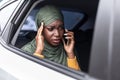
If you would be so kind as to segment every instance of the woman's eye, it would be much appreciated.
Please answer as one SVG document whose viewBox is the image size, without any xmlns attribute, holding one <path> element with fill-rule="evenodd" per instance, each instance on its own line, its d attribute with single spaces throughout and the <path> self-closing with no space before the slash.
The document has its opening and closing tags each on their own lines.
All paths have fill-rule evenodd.
<svg viewBox="0 0 120 80">
<path fill-rule="evenodd" d="M 64 28 L 63 27 L 59 27 L 59 30 L 63 30 Z"/>
<path fill-rule="evenodd" d="M 50 31 L 53 31 L 55 29 L 53 28 L 46 28 Z"/>
</svg>

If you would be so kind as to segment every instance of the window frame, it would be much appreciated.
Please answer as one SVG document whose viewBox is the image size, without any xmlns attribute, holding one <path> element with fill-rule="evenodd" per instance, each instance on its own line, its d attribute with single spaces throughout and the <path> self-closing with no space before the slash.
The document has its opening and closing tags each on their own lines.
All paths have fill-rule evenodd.
<svg viewBox="0 0 120 80">
<path fill-rule="evenodd" d="M 21 29 L 24 22 L 31 11 L 35 6 L 37 4 L 41 2 L 42 1 L 38 1 L 33 4 L 35 5 L 30 4 L 30 3 L 33 1 L 29 1 L 31 2 L 27 3 L 31 5 L 29 7 L 28 9 L 27 5 L 25 5 L 23 6 L 25 9 L 23 9 L 21 10 L 25 10 L 27 8 L 27 11 L 23 13 L 21 11 L 21 14 L 20 16 L 15 18 L 13 20 L 14 25 L 15 24 L 17 24 L 12 26 L 19 26 L 19 28 L 17 28 L 17 32 L 16 30 L 15 35 L 11 34 L 11 38 L 10 41 L 11 41 L 9 45 L 12 49 L 13 52 L 23 57 L 39 64 L 49 68 L 56 71 L 61 73 L 70 77 L 72 77 L 76 79 L 87 79 L 88 78 L 88 75 L 85 73 L 80 71 L 76 71 L 62 65 L 51 61 L 45 60 L 46 59 L 41 60 L 38 58 L 34 56 L 29 54 L 30 53 L 25 52 L 18 48 L 17 48 L 14 46 L 19 33 Z M 19 20 L 14 22 L 14 20 L 16 20 L 20 17 L 22 16 L 22 14 L 24 14 L 24 18 L 22 17 L 24 19 L 20 19 L 20 23 Z M 89 77 L 89 78 L 93 78 L 91 77 Z M 25 6 L 27 7 L 25 8 Z M 13 35 L 13 39 L 12 37 Z"/>
</svg>

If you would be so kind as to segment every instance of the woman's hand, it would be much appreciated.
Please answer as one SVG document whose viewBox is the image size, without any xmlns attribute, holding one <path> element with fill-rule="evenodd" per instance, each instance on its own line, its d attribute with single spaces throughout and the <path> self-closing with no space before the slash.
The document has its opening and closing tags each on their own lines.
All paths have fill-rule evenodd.
<svg viewBox="0 0 120 80">
<path fill-rule="evenodd" d="M 38 54 L 42 55 L 42 52 L 44 48 L 44 38 L 42 34 L 43 29 L 43 25 L 44 25 L 42 21 L 40 28 L 38 30 L 36 37 L 36 48 L 35 53 L 40 53 Z"/>
<path fill-rule="evenodd" d="M 63 41 L 64 47 L 67 54 L 68 58 L 73 59 L 75 57 L 74 52 L 74 43 L 75 45 L 74 37 L 74 33 L 70 31 L 66 30 L 65 29 L 65 34 L 63 35 L 67 36 L 64 38 L 67 39 L 67 43 L 66 44 L 63 38 Z"/>
</svg>

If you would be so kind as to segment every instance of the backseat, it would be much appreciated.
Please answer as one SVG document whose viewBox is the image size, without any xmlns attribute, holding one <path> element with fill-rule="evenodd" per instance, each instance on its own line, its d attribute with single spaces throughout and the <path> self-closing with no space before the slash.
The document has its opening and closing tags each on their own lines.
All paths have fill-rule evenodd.
<svg viewBox="0 0 120 80">
<path fill-rule="evenodd" d="M 29 42 L 34 39 L 37 33 L 36 31 L 21 31 L 17 39 L 15 46 L 19 48 L 20 48 Z"/>
</svg>

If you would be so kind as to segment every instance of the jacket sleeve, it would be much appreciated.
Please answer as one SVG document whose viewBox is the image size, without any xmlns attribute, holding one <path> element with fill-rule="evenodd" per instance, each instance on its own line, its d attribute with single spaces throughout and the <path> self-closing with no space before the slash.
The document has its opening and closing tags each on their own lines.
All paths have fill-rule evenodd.
<svg viewBox="0 0 120 80">
<path fill-rule="evenodd" d="M 76 59 L 76 57 L 73 59 L 71 59 L 67 58 L 67 61 L 68 67 L 76 70 L 80 70 L 80 68 Z"/>
</svg>

